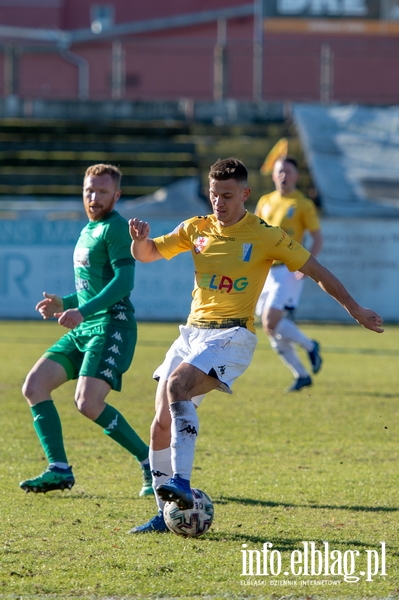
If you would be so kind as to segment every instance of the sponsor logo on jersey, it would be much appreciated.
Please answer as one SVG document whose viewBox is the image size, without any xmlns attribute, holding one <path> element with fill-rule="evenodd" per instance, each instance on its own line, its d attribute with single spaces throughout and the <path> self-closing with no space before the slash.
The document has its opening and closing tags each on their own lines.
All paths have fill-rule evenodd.
<svg viewBox="0 0 399 600">
<path fill-rule="evenodd" d="M 120 332 L 116 331 L 111 337 L 117 340 L 118 341 L 124 342 L 123 341 L 122 336 Z"/>
<path fill-rule="evenodd" d="M 89 248 L 75 248 L 73 256 L 74 267 L 90 267 L 89 252 Z"/>
<path fill-rule="evenodd" d="M 248 262 L 250 261 L 253 245 L 254 244 L 244 243 L 243 246 L 243 260 L 244 262 Z"/>
<path fill-rule="evenodd" d="M 292 218 L 295 212 L 295 208 L 293 205 L 291 208 L 290 206 L 286 214 L 286 215 L 288 218 Z"/>
<path fill-rule="evenodd" d="M 111 356 L 109 357 L 104 361 L 107 363 L 111 365 L 112 366 L 116 366 L 116 364 L 115 359 Z"/>
<path fill-rule="evenodd" d="M 84 290 L 89 290 L 89 282 L 86 280 L 80 278 L 76 278 L 75 283 L 75 287 L 77 292 Z"/>
<path fill-rule="evenodd" d="M 221 241 L 235 241 L 235 238 L 233 237 L 228 237 L 220 235 L 214 234 L 210 234 L 212 237 Z"/>
<path fill-rule="evenodd" d="M 217 290 L 229 293 L 233 291 L 236 292 L 241 292 L 245 290 L 249 283 L 247 277 L 241 277 L 234 280 L 226 275 L 219 276 L 215 274 L 204 274 L 199 278 L 198 283 L 199 287 L 203 288 L 207 288 L 211 290 Z"/>
<path fill-rule="evenodd" d="M 205 237 L 199 237 L 195 240 L 194 245 L 194 250 L 196 254 L 198 254 L 202 252 L 205 248 L 207 243 L 207 238 Z"/>
<path fill-rule="evenodd" d="M 287 235 L 285 231 L 284 230 L 280 230 L 282 231 L 282 234 L 280 238 L 276 244 L 275 243 L 275 247 L 277 247 L 286 239 Z"/>
</svg>

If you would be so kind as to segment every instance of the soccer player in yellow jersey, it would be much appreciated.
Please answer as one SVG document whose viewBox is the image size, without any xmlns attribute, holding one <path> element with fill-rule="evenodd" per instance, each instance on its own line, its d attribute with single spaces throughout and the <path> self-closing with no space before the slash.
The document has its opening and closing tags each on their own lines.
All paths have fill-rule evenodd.
<svg viewBox="0 0 399 600">
<path fill-rule="evenodd" d="M 268 336 L 272 347 L 294 376 L 294 381 L 287 391 L 294 392 L 312 384 L 312 379 L 296 352 L 295 345 L 301 346 L 308 353 L 313 373 L 318 373 L 322 364 L 319 342 L 308 338 L 287 315 L 286 310 L 295 309 L 298 305 L 303 287 L 304 275 L 300 271 L 292 272 L 282 261 L 274 261 L 256 307 L 256 314 L 261 317 L 263 329 Z M 276 190 L 272 193 L 262 196 L 256 206 L 255 213 L 269 224 L 280 227 L 297 242 L 301 243 L 306 232 L 310 233 L 311 241 L 310 253 L 316 257 L 322 248 L 322 237 L 319 220 L 314 203 L 303 195 L 296 187 L 299 173 L 296 158 L 289 156 L 283 156 L 276 161 L 273 170 L 272 177 Z"/>
<path fill-rule="evenodd" d="M 199 425 L 196 408 L 206 393 L 215 389 L 231 394 L 231 384 L 249 367 L 256 344 L 254 325 L 255 305 L 273 261 L 283 261 L 291 271 L 300 271 L 315 280 L 321 288 L 338 301 L 360 325 L 376 332 L 382 332 L 382 319 L 377 313 L 361 306 L 353 299 L 339 280 L 319 263 L 310 253 L 278 227 L 269 226 L 265 221 L 245 210 L 245 203 L 250 194 L 247 169 L 242 162 L 234 158 L 217 161 L 211 168 L 209 175 L 209 191 L 213 214 L 191 218 L 181 223 L 169 234 L 153 239 L 149 238 L 149 223 L 136 219 L 129 220 L 133 257 L 142 262 L 151 262 L 163 258 L 170 259 L 182 252 L 191 251 L 195 270 L 195 280 L 191 310 L 186 325 L 180 327 L 180 335 L 168 351 L 164 361 L 153 375 L 158 381 L 156 397 L 156 412 L 151 429 L 150 461 L 159 512 L 148 522 L 132 529 L 131 533 L 167 532 L 163 514 L 163 502 L 172 500 L 182 509 L 192 508 L 193 502 L 190 480 Z"/>
</svg>

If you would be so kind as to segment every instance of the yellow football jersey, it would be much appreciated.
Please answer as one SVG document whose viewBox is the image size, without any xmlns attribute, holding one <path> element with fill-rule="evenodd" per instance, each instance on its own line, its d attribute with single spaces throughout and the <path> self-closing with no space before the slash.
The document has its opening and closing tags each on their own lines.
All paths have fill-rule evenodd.
<svg viewBox="0 0 399 600">
<path fill-rule="evenodd" d="M 247 212 L 239 222 L 229 227 L 223 227 L 213 215 L 192 218 L 183 222 L 170 233 L 154 239 L 155 246 L 165 259 L 170 259 L 182 252 L 191 251 L 195 269 L 195 283 L 192 295 L 193 299 L 187 324 L 198 327 L 220 327 L 232 325 L 238 320 L 251 331 L 255 333 L 254 320 L 255 306 L 270 268 L 274 260 L 279 260 L 285 263 L 291 272 L 297 270 L 308 260 L 310 253 L 278 227 L 272 227 L 256 216 Z"/>
<path fill-rule="evenodd" d="M 269 224 L 275 226 L 281 227 L 287 234 L 301 244 L 305 231 L 317 231 L 321 228 L 316 208 L 313 202 L 307 198 L 297 189 L 287 196 L 281 196 L 280 192 L 276 191 L 261 197 L 255 209 L 255 213 Z"/>
</svg>

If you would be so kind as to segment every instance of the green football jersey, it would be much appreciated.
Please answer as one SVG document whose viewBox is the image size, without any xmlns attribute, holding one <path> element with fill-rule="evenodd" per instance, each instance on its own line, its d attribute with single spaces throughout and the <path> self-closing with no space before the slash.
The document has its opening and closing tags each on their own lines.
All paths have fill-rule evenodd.
<svg viewBox="0 0 399 600">
<path fill-rule="evenodd" d="M 131 240 L 127 221 L 117 211 L 113 210 L 101 221 L 91 221 L 82 229 L 74 251 L 73 257 L 75 278 L 76 294 L 64 298 L 64 308 L 78 307 L 85 320 L 79 327 L 83 329 L 106 325 L 112 322 L 125 327 L 136 326 L 133 306 L 130 300 L 130 293 L 133 288 L 135 261 L 130 252 Z"/>
</svg>

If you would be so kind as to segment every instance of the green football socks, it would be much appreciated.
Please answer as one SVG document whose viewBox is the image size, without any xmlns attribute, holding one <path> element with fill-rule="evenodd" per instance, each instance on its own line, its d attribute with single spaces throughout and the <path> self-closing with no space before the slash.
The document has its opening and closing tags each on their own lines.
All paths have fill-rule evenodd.
<svg viewBox="0 0 399 600">
<path fill-rule="evenodd" d="M 58 412 L 52 400 L 47 400 L 30 407 L 33 418 L 33 425 L 49 463 L 68 463 L 63 441 L 62 427 Z"/>
<path fill-rule="evenodd" d="M 104 433 L 109 436 L 129 452 L 136 457 L 139 462 L 144 461 L 148 456 L 149 449 L 148 447 L 128 423 L 120 412 L 110 405 L 106 404 L 105 408 L 99 417 L 95 421 L 95 423 L 104 428 Z"/>
</svg>

